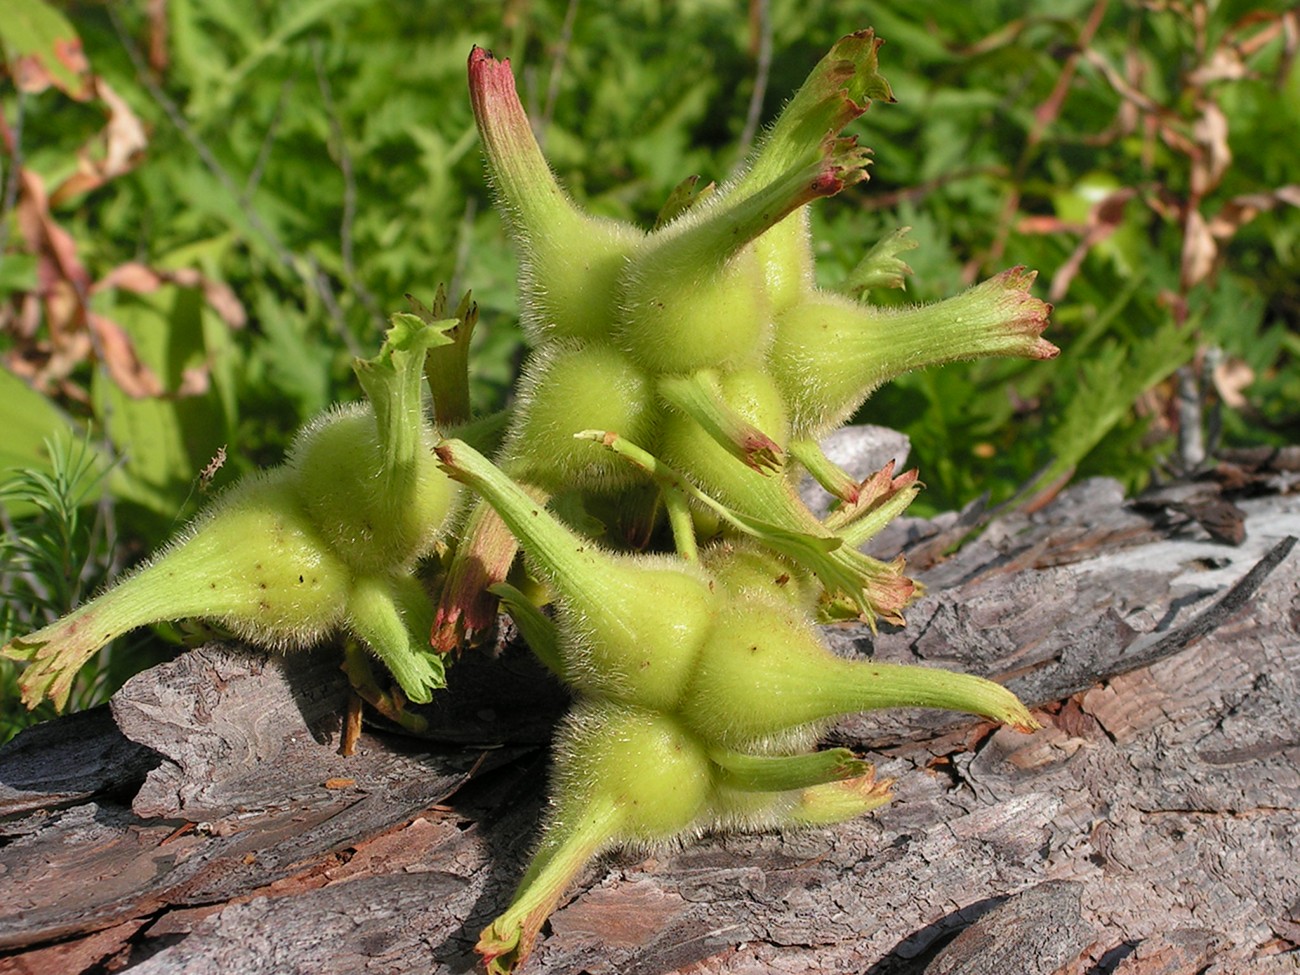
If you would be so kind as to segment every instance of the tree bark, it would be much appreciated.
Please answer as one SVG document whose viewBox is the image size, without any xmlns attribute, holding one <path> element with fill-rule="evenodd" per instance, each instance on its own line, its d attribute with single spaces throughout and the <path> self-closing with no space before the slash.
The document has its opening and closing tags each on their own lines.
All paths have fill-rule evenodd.
<svg viewBox="0 0 1300 975">
<path fill-rule="evenodd" d="M 1045 728 L 1029 737 L 955 714 L 915 711 L 862 715 L 837 724 L 828 740 L 864 751 L 895 784 L 897 799 L 873 816 L 832 828 L 777 834 L 710 836 L 683 849 L 613 856 L 589 867 L 525 967 L 535 973 L 779 972 L 962 975 L 1002 972 L 1140 975 L 1300 971 L 1300 552 L 1300 505 L 1290 477 L 1262 457 L 1213 483 L 1180 486 L 1128 503 L 1112 481 L 1084 481 L 1033 514 L 962 513 L 890 527 L 881 550 L 906 548 L 928 589 L 902 629 L 830 628 L 836 652 L 974 671 L 1003 681 L 1037 709 Z M 334 649 L 276 659 L 240 647 L 209 645 L 132 679 L 106 708 L 28 730 L 0 752 L 0 972 L 260 973 L 457 972 L 473 970 L 476 934 L 505 906 L 527 860 L 545 799 L 545 743 L 566 697 L 516 645 L 456 662 L 424 740 L 369 727 L 351 758 L 335 754 L 347 691 Z M 981 523 L 984 531 L 947 558 L 943 554 Z"/>
</svg>

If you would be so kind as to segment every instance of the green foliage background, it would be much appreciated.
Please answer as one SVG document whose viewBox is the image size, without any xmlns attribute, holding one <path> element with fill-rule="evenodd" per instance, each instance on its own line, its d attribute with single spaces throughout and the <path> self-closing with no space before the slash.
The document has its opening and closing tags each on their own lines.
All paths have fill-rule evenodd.
<svg viewBox="0 0 1300 975">
<path fill-rule="evenodd" d="M 226 460 L 213 485 L 277 460 L 297 425 L 335 401 L 356 398 L 349 361 L 376 348 L 387 314 L 447 283 L 452 294 L 471 287 L 481 308 L 472 395 L 483 411 L 503 404 L 524 349 L 515 321 L 515 259 L 490 201 L 465 88 L 465 59 L 473 43 L 510 57 L 547 153 L 563 182 L 592 210 L 650 223 L 672 186 L 691 173 L 720 181 L 838 35 L 869 25 L 887 40 L 880 61 L 899 102 L 875 106 L 852 128 L 876 153 L 872 181 L 816 208 L 820 277 L 834 286 L 880 236 L 906 224 L 920 246 L 904 255 L 915 271 L 899 301 L 935 300 L 1013 264 L 1036 267 L 1057 308 L 1048 335 L 1064 352 L 1054 363 L 971 363 L 909 376 L 873 397 L 858 419 L 895 426 L 911 435 L 932 511 L 962 504 L 983 492 L 1005 499 L 1040 471 L 1113 474 L 1138 489 L 1169 454 L 1178 428 L 1170 375 L 1189 364 L 1207 420 L 1230 442 L 1295 442 L 1300 423 L 1298 218 L 1293 145 L 1300 90 L 1292 45 L 1298 16 L 1290 4 L 1047 0 L 1000 2 L 789 0 L 526 0 L 382 5 L 361 0 L 169 0 L 163 5 L 15 0 L 21 10 L 58 10 L 82 41 L 90 66 L 143 124 L 148 144 L 121 174 L 50 204 L 47 216 L 70 237 L 88 282 L 87 308 L 118 325 L 164 393 L 132 397 L 106 368 L 102 343 L 63 343 L 42 292 L 41 247 L 21 215 L 23 170 L 52 187 L 111 150 L 104 96 L 77 101 L 57 87 L 19 93 L 13 74 L 23 50 L 19 17 L 0 29 L 9 73 L 0 83 L 5 128 L 0 236 L 0 415 L 9 549 L 55 518 L 29 474 L 52 469 L 51 434 L 90 439 L 103 480 L 87 473 L 85 549 L 61 570 L 90 583 L 157 546 L 202 503 L 200 473 L 224 444 Z M 32 566 L 5 556 L 5 638 L 61 611 L 57 593 Z M 141 263 L 163 274 L 153 291 L 113 285 L 115 271 Z M 247 318 L 239 318 L 183 270 L 230 289 Z"/>
</svg>

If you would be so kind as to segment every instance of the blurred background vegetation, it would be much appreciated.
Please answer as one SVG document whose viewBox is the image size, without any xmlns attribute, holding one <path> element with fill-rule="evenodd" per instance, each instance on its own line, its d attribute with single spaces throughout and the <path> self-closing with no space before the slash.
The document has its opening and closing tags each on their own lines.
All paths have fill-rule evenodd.
<svg viewBox="0 0 1300 975">
<path fill-rule="evenodd" d="M 540 138 L 562 181 L 592 210 L 649 224 L 672 187 L 690 173 L 722 180 L 838 35 L 869 25 L 887 40 L 880 59 L 898 104 L 876 106 L 851 128 L 876 152 L 871 182 L 817 206 L 814 223 L 822 282 L 834 286 L 878 238 L 904 225 L 918 242 L 904 302 L 939 299 L 1012 264 L 1039 269 L 1038 293 L 1057 306 L 1048 336 L 1064 350 L 1058 361 L 968 363 L 909 376 L 875 395 L 858 417 L 908 432 L 931 512 L 961 505 L 984 492 L 1001 501 L 1032 480 L 1105 473 L 1137 490 L 1154 477 L 1203 465 L 1219 444 L 1295 443 L 1300 432 L 1300 176 L 1295 165 L 1300 15 L 1291 3 L 1107 0 L 885 0 L 867 5 L 831 0 L 512 0 L 380 4 L 362 0 L 5 0 L 0 45 L 0 638 L 34 629 L 158 545 L 199 508 L 205 491 L 278 459 L 298 424 L 335 401 L 356 398 L 350 358 L 377 348 L 387 315 L 445 282 L 453 295 L 471 287 L 481 309 L 472 394 L 483 411 L 503 404 L 522 354 L 513 289 L 516 265 L 487 190 L 463 73 L 473 43 L 511 58 Z M 185 635 L 167 630 L 112 649 L 76 693 L 81 706 L 97 701 Z M 15 702 L 12 664 L 0 664 L 0 739 L 29 719 Z"/>
</svg>

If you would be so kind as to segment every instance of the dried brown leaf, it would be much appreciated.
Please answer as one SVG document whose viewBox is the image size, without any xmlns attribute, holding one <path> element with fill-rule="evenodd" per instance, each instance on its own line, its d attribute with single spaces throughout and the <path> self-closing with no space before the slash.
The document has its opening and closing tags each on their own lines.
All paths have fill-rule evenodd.
<svg viewBox="0 0 1300 975">
<path fill-rule="evenodd" d="M 1228 46 L 1219 46 L 1211 55 L 1208 61 L 1188 74 L 1187 79 L 1188 83 L 1198 88 L 1202 88 L 1215 82 L 1239 80 L 1247 76 L 1248 71 L 1238 50 Z"/>
<path fill-rule="evenodd" d="M 233 290 L 224 282 L 210 278 L 193 268 L 183 268 L 172 271 L 160 272 L 167 278 L 180 286 L 198 288 L 202 289 L 206 301 L 231 328 L 242 328 L 247 322 L 247 313 L 242 303 Z"/>
<path fill-rule="evenodd" d="M 1227 116 L 1216 103 L 1207 101 L 1201 107 L 1201 114 L 1193 125 L 1193 135 L 1200 151 L 1192 154 L 1191 187 L 1193 195 L 1199 199 L 1219 185 L 1232 160 L 1232 154 L 1228 143 L 1229 127 Z"/>
<path fill-rule="evenodd" d="M 149 63 L 152 70 L 160 75 L 165 73 L 169 63 L 168 50 L 169 25 L 167 17 L 167 0 L 147 0 L 147 7 L 149 26 Z"/>
<path fill-rule="evenodd" d="M 1218 252 L 1217 244 L 1205 220 L 1198 210 L 1189 208 L 1185 222 L 1181 269 L 1181 282 L 1183 290 L 1187 290 L 1206 279 L 1212 271 Z"/>
<path fill-rule="evenodd" d="M 1290 184 L 1269 192 L 1239 195 L 1229 200 L 1209 222 L 1210 231 L 1216 239 L 1223 240 L 1231 238 L 1238 229 L 1251 221 L 1261 213 L 1272 209 L 1280 204 L 1300 207 L 1300 184 Z"/>
<path fill-rule="evenodd" d="M 24 4 L 15 9 L 6 11 L 5 49 L 11 60 L 12 76 L 19 90 L 35 94 L 54 86 L 75 100 L 86 101 L 91 97 L 92 88 L 89 64 L 76 31 L 57 9 L 41 4 Z"/>
<path fill-rule="evenodd" d="M 31 250 L 36 252 L 38 259 L 38 277 L 46 287 L 56 280 L 68 280 L 81 295 L 88 292 L 91 280 L 88 272 L 77 257 L 77 246 L 73 237 L 59 226 L 50 213 L 50 206 L 42 178 L 30 169 L 23 169 L 21 175 L 22 190 L 17 207 L 19 227 Z"/>
<path fill-rule="evenodd" d="M 92 286 L 94 291 L 102 291 L 112 289 L 124 290 L 139 294 L 148 294 L 156 290 L 163 282 L 161 275 L 153 269 L 137 262 L 127 262 L 112 269 Z"/>
<path fill-rule="evenodd" d="M 1058 217 L 1050 215 L 1027 215 L 1021 217 L 1016 224 L 1017 232 L 1024 234 L 1038 234 L 1047 235 L 1065 233 L 1081 235 L 1087 232 L 1086 224 L 1063 220 Z"/>
<path fill-rule="evenodd" d="M 212 279 L 193 268 L 183 268 L 172 270 L 152 268 L 135 262 L 128 262 L 113 269 L 93 285 L 93 291 L 119 289 L 141 294 L 152 293 L 167 282 L 185 288 L 201 289 L 208 304 L 231 328 L 242 328 L 247 322 L 246 310 L 232 289 L 223 282 Z"/>
<path fill-rule="evenodd" d="M 1069 258 L 1061 265 L 1053 276 L 1049 289 L 1049 302 L 1058 302 L 1063 299 L 1073 279 L 1078 273 L 1089 251 L 1116 232 L 1123 223 L 1126 206 L 1137 194 L 1136 188 L 1124 187 L 1107 194 L 1090 209 L 1082 238 Z"/>
<path fill-rule="evenodd" d="M 1224 359 L 1215 366 L 1213 372 L 1213 383 L 1222 401 L 1231 408 L 1241 410 L 1249 404 L 1243 392 L 1256 380 L 1255 371 L 1243 360 L 1235 357 Z"/>
<path fill-rule="evenodd" d="M 121 326 L 105 316 L 92 312 L 87 312 L 87 322 L 96 339 L 96 350 L 114 382 L 130 397 L 143 398 L 158 396 L 163 393 L 163 387 L 156 374 L 139 359 L 132 341 Z"/>
<path fill-rule="evenodd" d="M 108 107 L 108 118 L 103 130 L 78 151 L 78 166 L 76 171 L 51 193 L 51 205 L 56 205 L 78 194 L 95 189 L 108 181 L 133 169 L 140 161 L 148 144 L 148 136 L 143 124 L 130 107 L 102 78 L 94 78 L 94 92 Z"/>
<path fill-rule="evenodd" d="M 210 390 L 211 383 L 210 368 L 207 364 L 200 366 L 187 367 L 182 370 L 182 376 L 180 386 L 172 393 L 176 397 L 180 398 L 204 395 Z"/>
</svg>

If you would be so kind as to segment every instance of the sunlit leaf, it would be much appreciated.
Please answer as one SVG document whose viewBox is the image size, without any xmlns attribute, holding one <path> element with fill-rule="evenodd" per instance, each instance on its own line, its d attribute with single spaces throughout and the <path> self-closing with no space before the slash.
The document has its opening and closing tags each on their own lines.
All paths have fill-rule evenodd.
<svg viewBox="0 0 1300 975">
<path fill-rule="evenodd" d="M 62 14 L 43 0 L 6 0 L 4 13 L 0 18 L 0 44 L 20 89 L 33 93 L 42 92 L 52 85 L 77 100 L 87 100 L 91 94 L 90 68 L 77 32 Z"/>
</svg>

